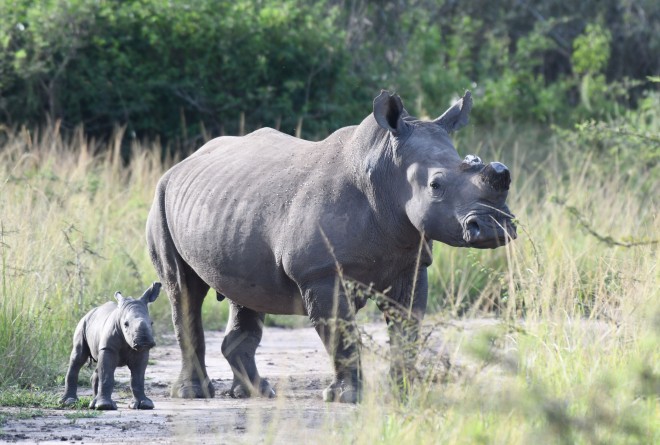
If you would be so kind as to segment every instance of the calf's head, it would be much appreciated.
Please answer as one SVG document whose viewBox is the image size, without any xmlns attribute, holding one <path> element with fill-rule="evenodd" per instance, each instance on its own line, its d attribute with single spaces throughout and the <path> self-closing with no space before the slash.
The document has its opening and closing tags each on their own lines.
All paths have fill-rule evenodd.
<svg viewBox="0 0 660 445">
<path fill-rule="evenodd" d="M 462 160 L 453 145 L 449 135 L 467 124 L 472 101 L 469 91 L 441 116 L 433 121 L 422 121 L 408 115 L 399 97 L 384 91 L 374 101 L 374 117 L 379 126 L 388 131 L 394 158 L 398 168 L 392 180 L 396 182 L 396 200 L 414 227 L 430 238 L 453 246 L 483 248 L 497 248 L 516 238 L 516 231 L 512 215 L 505 203 L 511 181 L 510 172 L 504 164 L 497 162 L 484 164 L 478 156 L 468 155 Z"/>
<path fill-rule="evenodd" d="M 139 351 L 152 348 L 156 345 L 153 336 L 152 324 L 148 310 L 148 304 L 156 300 L 160 292 L 161 284 L 155 281 L 144 293 L 139 299 L 134 299 L 130 297 L 123 297 L 120 292 L 115 292 L 115 298 L 117 299 L 119 311 L 119 321 L 122 333 L 127 344 L 134 350 Z"/>
</svg>

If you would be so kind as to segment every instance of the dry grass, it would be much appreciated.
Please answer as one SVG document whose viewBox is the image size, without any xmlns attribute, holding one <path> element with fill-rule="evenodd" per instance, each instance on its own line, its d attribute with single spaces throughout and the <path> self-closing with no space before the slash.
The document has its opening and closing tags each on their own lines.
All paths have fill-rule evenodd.
<svg viewBox="0 0 660 445">
<path fill-rule="evenodd" d="M 374 378 L 354 420 L 332 434 L 344 443 L 660 443 L 660 329 L 658 187 L 658 167 L 641 165 L 630 175 L 629 166 L 610 164 L 593 149 L 529 129 L 521 132 L 468 133 L 459 140 L 459 152 L 477 151 L 486 159 L 501 159 L 515 172 L 509 204 L 519 220 L 519 240 L 502 250 L 478 252 L 435 245 L 435 261 L 431 269 L 431 306 L 437 313 L 430 318 L 428 342 L 420 366 L 425 377 L 413 387 L 404 402 L 393 398 L 388 383 Z M 107 143 L 87 140 L 79 131 L 65 138 L 55 124 L 41 131 L 0 129 L 0 355 L 3 361 L 0 377 L 3 386 L 45 387 L 61 382 L 69 351 L 71 333 L 79 317 L 91 307 L 110 298 L 115 290 L 135 295 L 156 279 L 144 243 L 144 226 L 156 182 L 172 160 L 162 160 L 159 144 L 132 144 L 129 164 L 121 156 L 121 130 Z M 449 321 L 459 317 L 483 316 L 484 311 L 498 316 L 498 323 L 471 336 Z M 471 365 L 448 372 L 441 359 L 432 360 L 440 340 L 451 340 L 450 359 L 470 353 Z M 160 298 L 151 310 L 158 330 L 170 330 L 168 301 Z M 205 304 L 205 317 L 216 326 L 222 324 L 227 305 Z"/>
</svg>

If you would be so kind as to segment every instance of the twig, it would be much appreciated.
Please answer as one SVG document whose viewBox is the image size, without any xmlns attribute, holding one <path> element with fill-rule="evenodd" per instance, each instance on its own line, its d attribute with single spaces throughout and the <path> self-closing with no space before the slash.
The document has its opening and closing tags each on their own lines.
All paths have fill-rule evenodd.
<svg viewBox="0 0 660 445">
<path fill-rule="evenodd" d="M 600 241 L 609 245 L 614 245 L 628 248 L 637 246 L 658 244 L 659 240 L 655 239 L 647 240 L 638 240 L 627 242 L 614 239 L 611 235 L 602 235 L 592 228 L 589 223 L 576 207 L 570 206 L 564 200 L 552 196 L 551 201 L 564 207 L 577 221 L 586 231 Z"/>
</svg>

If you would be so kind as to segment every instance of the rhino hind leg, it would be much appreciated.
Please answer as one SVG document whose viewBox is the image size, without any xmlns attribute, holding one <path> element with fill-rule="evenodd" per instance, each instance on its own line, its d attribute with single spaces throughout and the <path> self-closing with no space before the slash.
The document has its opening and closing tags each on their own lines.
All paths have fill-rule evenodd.
<svg viewBox="0 0 660 445">
<path fill-rule="evenodd" d="M 230 391 L 231 396 L 237 398 L 246 398 L 256 395 L 270 398 L 275 397 L 275 393 L 268 381 L 260 377 L 255 362 L 255 353 L 262 337 L 265 314 L 259 313 L 230 301 L 230 309 L 229 318 L 225 335 L 222 345 L 223 354 L 231 366 L 234 376 L 232 387 Z"/>
<path fill-rule="evenodd" d="M 70 406 L 75 405 L 78 400 L 77 393 L 77 388 L 79 373 L 81 368 L 90 356 L 89 353 L 89 349 L 84 342 L 77 342 L 74 346 L 70 356 L 70 360 L 69 365 L 65 379 L 65 390 L 63 395 L 59 401 L 62 406 Z"/>
<path fill-rule="evenodd" d="M 334 379 L 330 386 L 323 391 L 323 399 L 327 402 L 356 403 L 360 401 L 362 389 L 361 372 L 361 364 L 359 346 L 359 334 L 355 320 L 355 309 L 344 295 L 337 292 L 334 285 L 326 285 L 308 289 L 304 294 L 304 301 L 311 321 L 325 346 L 326 350 L 333 360 L 335 375 Z"/>
<path fill-rule="evenodd" d="M 182 353 L 182 366 L 179 376 L 171 386 L 171 396 L 181 398 L 212 398 L 215 392 L 206 370 L 205 359 L 205 343 L 201 312 L 203 302 L 209 287 L 180 256 L 170 234 L 164 209 L 165 190 L 167 181 L 163 179 L 158 186 L 156 199 L 148 217 L 147 228 L 147 241 L 151 259 L 170 301 L 175 334 Z"/>
<path fill-rule="evenodd" d="M 172 316 L 177 340 L 182 352 L 182 368 L 177 379 L 173 384 L 171 390 L 171 396 L 181 398 L 212 398 L 216 394 L 206 370 L 205 359 L 205 342 L 202 321 L 202 305 L 209 288 L 189 267 L 185 267 L 186 271 L 185 281 L 181 281 L 168 289 L 172 310 Z"/>
</svg>

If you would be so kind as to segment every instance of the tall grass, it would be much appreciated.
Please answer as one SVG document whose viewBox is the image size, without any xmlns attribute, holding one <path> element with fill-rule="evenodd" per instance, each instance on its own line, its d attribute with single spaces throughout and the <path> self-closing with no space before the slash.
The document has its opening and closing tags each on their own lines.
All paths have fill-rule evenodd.
<svg viewBox="0 0 660 445">
<path fill-rule="evenodd" d="M 491 251 L 457 249 L 436 244 L 430 274 L 430 322 L 495 313 L 501 323 L 472 337 L 450 326 L 440 332 L 456 344 L 455 355 L 470 351 L 474 371 L 448 374 L 439 360 L 423 364 L 424 377 L 402 402 L 392 397 L 386 383 L 376 377 L 355 419 L 341 432 L 351 443 L 656 443 L 660 442 L 660 312 L 658 195 L 660 172 L 657 163 L 637 162 L 635 156 L 614 157 L 600 145 L 546 130 L 509 126 L 485 132 L 472 128 L 457 139 L 458 152 L 507 163 L 514 175 L 508 204 L 518 218 L 519 238 L 507 247 Z M 162 160 L 158 144 L 132 144 L 129 164 L 121 158 L 121 130 L 107 144 L 85 138 L 81 131 L 65 138 L 53 124 L 41 131 L 3 129 L 0 135 L 0 275 L 0 385 L 47 386 L 59 381 L 65 369 L 73 328 L 80 317 L 93 306 L 111 298 L 114 290 L 136 295 L 156 278 L 146 250 L 143 230 L 157 180 L 173 160 Z M 168 301 L 162 297 L 151 308 L 158 331 L 171 330 Z M 207 326 L 221 326 L 227 306 L 210 300 L 204 307 Z M 660 134 L 660 116 L 652 115 L 652 134 Z"/>
<path fill-rule="evenodd" d="M 66 366 L 73 329 L 81 315 L 96 305 L 111 298 L 115 290 L 135 295 L 156 279 L 145 254 L 144 223 L 155 184 L 163 169 L 159 147 L 145 147 L 135 151 L 128 166 L 123 165 L 120 155 L 121 130 L 107 145 L 86 139 L 80 130 L 70 137 L 61 136 L 57 124 L 40 131 L 4 131 L 0 152 L 0 237 L 1 278 L 0 295 L 0 348 L 4 363 L 0 371 L 0 383 L 41 386 L 53 384 Z"/>
<path fill-rule="evenodd" d="M 352 443 L 643 443 L 660 443 L 660 274 L 657 266 L 660 252 L 660 223 L 658 219 L 660 165 L 647 159 L 660 153 L 660 114 L 656 110 L 650 121 L 644 153 L 630 154 L 624 140 L 612 140 L 616 131 L 598 134 L 598 144 L 588 144 L 578 135 L 559 131 L 556 135 L 533 129 L 514 129 L 483 134 L 469 133 L 458 139 L 459 150 L 465 154 L 476 151 L 485 158 L 504 160 L 514 174 L 509 206 L 518 218 L 519 239 L 505 248 L 487 252 L 463 251 L 436 245 L 431 273 L 431 305 L 442 310 L 434 317 L 445 323 L 457 315 L 475 315 L 496 312 L 501 323 L 472 337 L 449 326 L 441 331 L 446 341 L 455 347 L 449 360 L 464 360 L 470 354 L 472 368 L 458 365 L 458 373 L 448 373 L 442 357 L 426 365 L 426 379 L 411 390 L 407 400 L 383 403 L 384 386 L 369 393 L 368 409 L 360 410 L 356 428 L 346 433 Z M 614 147 L 621 157 L 602 147 Z"/>
</svg>

